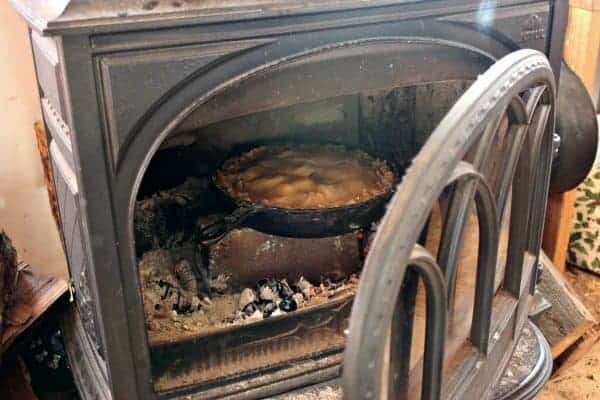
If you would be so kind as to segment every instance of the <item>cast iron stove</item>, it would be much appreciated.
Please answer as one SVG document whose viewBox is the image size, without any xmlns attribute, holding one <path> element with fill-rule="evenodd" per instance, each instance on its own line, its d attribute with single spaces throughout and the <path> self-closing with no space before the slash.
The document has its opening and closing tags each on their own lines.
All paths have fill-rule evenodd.
<svg viewBox="0 0 600 400">
<path fill-rule="evenodd" d="M 402 1 L 146 0 L 63 1 L 11 0 L 28 22 L 50 147 L 75 303 L 66 323 L 71 361 L 83 398 L 111 399 L 188 398 L 261 398 L 340 377 L 346 399 L 393 398 L 466 399 L 491 398 L 525 324 L 535 283 L 551 161 L 556 91 L 565 28 L 566 2 L 505 0 Z M 221 242 L 199 246 L 203 265 L 222 270 L 249 286 L 264 278 L 295 280 L 310 274 L 314 282 L 333 271 L 360 275 L 357 289 L 345 296 L 275 317 L 152 341 L 138 265 L 146 251 L 164 250 L 179 240 L 194 241 L 178 223 L 191 220 L 183 199 L 163 227 L 140 233 L 137 216 L 141 202 L 184 184 L 188 178 L 206 179 L 232 150 L 273 141 L 343 144 L 380 155 L 402 171 L 403 177 L 382 219 L 348 234 L 343 251 L 336 252 L 343 238 L 266 237 L 261 232 L 249 232 L 241 242 L 229 238 L 227 250 L 215 253 Z M 252 259 L 268 243 L 283 243 L 284 252 Z M 222 205 L 205 190 L 195 202 Z M 167 233 L 165 241 L 156 239 L 160 229 Z"/>
</svg>

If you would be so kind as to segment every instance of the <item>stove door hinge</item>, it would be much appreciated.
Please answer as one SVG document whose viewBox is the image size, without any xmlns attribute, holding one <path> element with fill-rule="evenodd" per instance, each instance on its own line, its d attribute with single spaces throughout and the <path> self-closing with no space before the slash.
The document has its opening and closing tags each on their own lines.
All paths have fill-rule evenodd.
<svg viewBox="0 0 600 400">
<path fill-rule="evenodd" d="M 552 154 L 553 160 L 557 160 L 557 159 L 559 155 L 561 144 L 561 136 L 556 133 L 553 134 L 552 143 Z"/>
</svg>

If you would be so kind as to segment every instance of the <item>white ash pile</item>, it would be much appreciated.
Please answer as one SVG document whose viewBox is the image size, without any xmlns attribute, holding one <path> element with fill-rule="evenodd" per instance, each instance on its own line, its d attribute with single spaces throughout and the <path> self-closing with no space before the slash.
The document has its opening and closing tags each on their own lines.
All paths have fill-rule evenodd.
<svg viewBox="0 0 600 400">
<path fill-rule="evenodd" d="M 241 325 L 287 314 L 298 310 L 320 305 L 355 293 L 359 278 L 355 274 L 337 279 L 324 279 L 316 285 L 303 277 L 290 284 L 286 279 L 262 279 L 251 287 L 243 287 L 229 275 L 222 273 L 212 277 L 199 278 L 192 262 L 181 256 L 182 252 L 175 249 L 159 249 L 146 252 L 140 260 L 138 264 L 149 338 L 152 343 L 176 340 L 187 336 L 213 332 L 218 329 L 234 325 Z M 203 280 L 207 280 L 208 292 L 204 288 Z"/>
<path fill-rule="evenodd" d="M 150 320 L 155 319 L 173 318 L 179 315 L 185 315 L 194 313 L 210 307 L 212 303 L 208 296 L 202 294 L 203 290 L 200 286 L 200 281 L 192 263 L 185 258 L 175 261 L 171 251 L 164 249 L 160 249 L 145 252 L 138 264 L 144 306 L 146 315 Z M 213 279 L 209 280 L 210 291 L 218 292 L 224 289 L 227 284 L 228 276 L 220 275 Z"/>
<path fill-rule="evenodd" d="M 326 385 L 328 386 L 318 387 L 310 389 L 301 390 L 297 393 L 282 395 L 281 397 L 277 397 L 277 400 L 341 400 L 343 396 L 341 387 L 337 385 L 332 385 L 334 386 Z"/>
<path fill-rule="evenodd" d="M 311 305 L 317 305 L 339 296 L 354 293 L 359 280 L 355 273 L 350 276 L 337 280 L 325 279 L 318 285 L 313 284 L 302 276 L 298 281 L 291 285 L 284 279 L 263 279 L 257 282 L 256 288 L 246 288 L 242 290 L 239 299 L 238 308 L 233 323 L 237 324 L 245 322 L 251 322 L 286 314 Z"/>
</svg>

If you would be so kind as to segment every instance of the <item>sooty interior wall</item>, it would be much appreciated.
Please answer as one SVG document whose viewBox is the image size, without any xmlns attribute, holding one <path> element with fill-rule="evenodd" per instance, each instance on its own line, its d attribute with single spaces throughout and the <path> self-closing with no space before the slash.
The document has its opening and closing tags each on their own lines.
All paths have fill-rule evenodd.
<svg viewBox="0 0 600 400">
<path fill-rule="evenodd" d="M 178 131 L 166 140 L 150 164 L 138 193 L 138 198 L 144 198 L 162 189 L 171 188 L 181 183 L 189 176 L 204 177 L 210 175 L 236 147 L 250 146 L 254 143 L 273 141 L 292 141 L 340 143 L 355 147 L 360 147 L 394 161 L 401 167 L 410 161 L 445 114 L 458 98 L 470 85 L 470 81 L 447 81 L 360 93 L 256 113 L 191 129 L 193 125 L 184 121 L 182 130 Z"/>
</svg>

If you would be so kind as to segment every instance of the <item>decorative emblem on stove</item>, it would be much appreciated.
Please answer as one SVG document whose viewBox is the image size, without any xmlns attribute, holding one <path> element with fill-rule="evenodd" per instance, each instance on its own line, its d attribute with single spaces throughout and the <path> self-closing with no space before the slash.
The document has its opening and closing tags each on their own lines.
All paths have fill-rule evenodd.
<svg viewBox="0 0 600 400">
<path fill-rule="evenodd" d="M 520 42 L 527 42 L 525 41 L 544 39 L 546 35 L 546 28 L 544 27 L 544 23 L 541 17 L 537 14 L 531 14 L 525 21 L 522 26 L 520 33 Z"/>
</svg>

